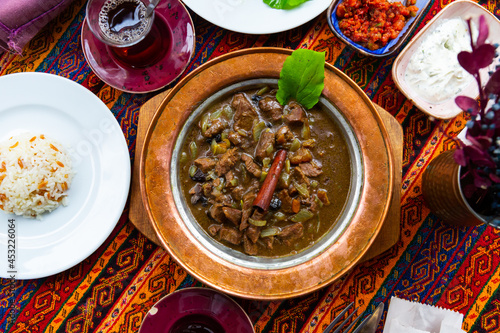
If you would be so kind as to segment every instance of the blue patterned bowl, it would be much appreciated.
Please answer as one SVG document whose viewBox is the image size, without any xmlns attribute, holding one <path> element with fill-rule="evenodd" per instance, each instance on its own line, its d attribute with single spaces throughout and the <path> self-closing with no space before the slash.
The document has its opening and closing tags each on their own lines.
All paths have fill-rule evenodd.
<svg viewBox="0 0 500 333">
<path fill-rule="evenodd" d="M 344 35 L 340 29 L 338 20 L 336 14 L 337 9 L 339 5 L 343 0 L 333 0 L 327 11 L 327 21 L 330 28 L 337 37 L 350 47 L 365 55 L 377 57 L 382 57 L 390 55 L 399 49 L 411 36 L 413 31 L 418 24 L 419 21 L 424 12 L 427 12 L 427 8 L 431 2 L 430 0 L 417 0 L 416 5 L 419 9 L 416 16 L 409 19 L 405 26 L 396 39 L 390 40 L 386 46 L 376 50 L 370 50 L 354 42 Z"/>
</svg>

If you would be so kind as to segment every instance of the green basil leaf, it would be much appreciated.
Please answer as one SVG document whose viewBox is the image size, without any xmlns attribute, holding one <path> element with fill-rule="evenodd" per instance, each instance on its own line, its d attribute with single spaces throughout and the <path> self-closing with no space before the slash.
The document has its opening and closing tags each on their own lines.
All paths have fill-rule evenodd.
<svg viewBox="0 0 500 333">
<path fill-rule="evenodd" d="M 265 3 L 271 7 L 277 9 L 283 9 L 285 4 L 286 0 L 264 0 L 264 4 Z"/>
<path fill-rule="evenodd" d="M 294 99 L 303 106 L 308 109 L 312 108 L 318 101 L 324 87 L 325 52 L 319 52 L 307 49 L 296 49 L 290 56 L 286 58 L 280 73 L 280 78 L 278 82 L 278 91 L 276 97 L 281 105 L 285 105 L 290 99 Z"/>
<path fill-rule="evenodd" d="M 290 9 L 294 8 L 307 1 L 309 0 L 263 0 L 266 4 L 273 8 L 278 9 Z"/>
<path fill-rule="evenodd" d="M 289 9 L 294 8 L 309 0 L 288 0 L 285 5 L 285 9 Z"/>
</svg>

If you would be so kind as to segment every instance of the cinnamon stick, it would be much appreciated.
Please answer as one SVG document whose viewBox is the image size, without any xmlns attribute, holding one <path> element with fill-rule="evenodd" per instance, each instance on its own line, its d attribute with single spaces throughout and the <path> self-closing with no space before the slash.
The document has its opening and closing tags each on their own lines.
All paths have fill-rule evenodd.
<svg viewBox="0 0 500 333">
<path fill-rule="evenodd" d="M 286 150 L 279 150 L 276 154 L 275 158 L 259 192 L 253 203 L 253 206 L 262 210 L 266 212 L 269 207 L 271 201 L 285 161 L 287 154 Z"/>
</svg>

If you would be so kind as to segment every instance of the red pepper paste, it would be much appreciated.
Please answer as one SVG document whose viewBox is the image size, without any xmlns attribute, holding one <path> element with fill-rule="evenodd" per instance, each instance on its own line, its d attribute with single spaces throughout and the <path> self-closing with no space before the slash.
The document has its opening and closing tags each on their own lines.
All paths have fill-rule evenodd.
<svg viewBox="0 0 500 333">
<path fill-rule="evenodd" d="M 416 15 L 418 8 L 415 6 L 416 0 L 408 0 L 406 7 L 399 2 L 391 3 L 386 0 L 344 0 L 337 8 L 336 14 L 339 20 L 339 26 L 343 34 L 356 43 L 370 50 L 375 50 L 385 46 L 391 40 L 396 38 L 404 27 L 409 18 Z"/>
</svg>

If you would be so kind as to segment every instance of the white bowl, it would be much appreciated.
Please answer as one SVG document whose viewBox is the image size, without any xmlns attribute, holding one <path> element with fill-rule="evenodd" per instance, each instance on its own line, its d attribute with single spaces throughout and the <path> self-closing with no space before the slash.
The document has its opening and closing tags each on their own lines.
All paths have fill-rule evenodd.
<svg viewBox="0 0 500 333">
<path fill-rule="evenodd" d="M 416 106 L 422 111 L 431 116 L 441 119 L 452 119 L 463 111 L 455 104 L 455 95 L 439 103 L 432 103 L 426 100 L 408 85 L 405 79 L 405 72 L 412 56 L 416 52 L 423 41 L 445 20 L 455 18 L 461 18 L 465 20 L 472 18 L 475 23 L 480 15 L 484 15 L 489 28 L 489 35 L 488 39 L 491 43 L 500 42 L 500 21 L 490 12 L 476 3 L 466 0 L 458 0 L 451 3 L 444 8 L 432 19 L 425 26 L 409 43 L 402 51 L 395 60 L 392 70 L 392 76 L 394 81 L 402 93 Z M 476 81 L 471 79 L 470 83 L 458 94 L 469 96 L 474 98 L 478 96 L 478 91 Z M 482 76 L 484 84 L 489 77 L 486 70 Z"/>
</svg>

